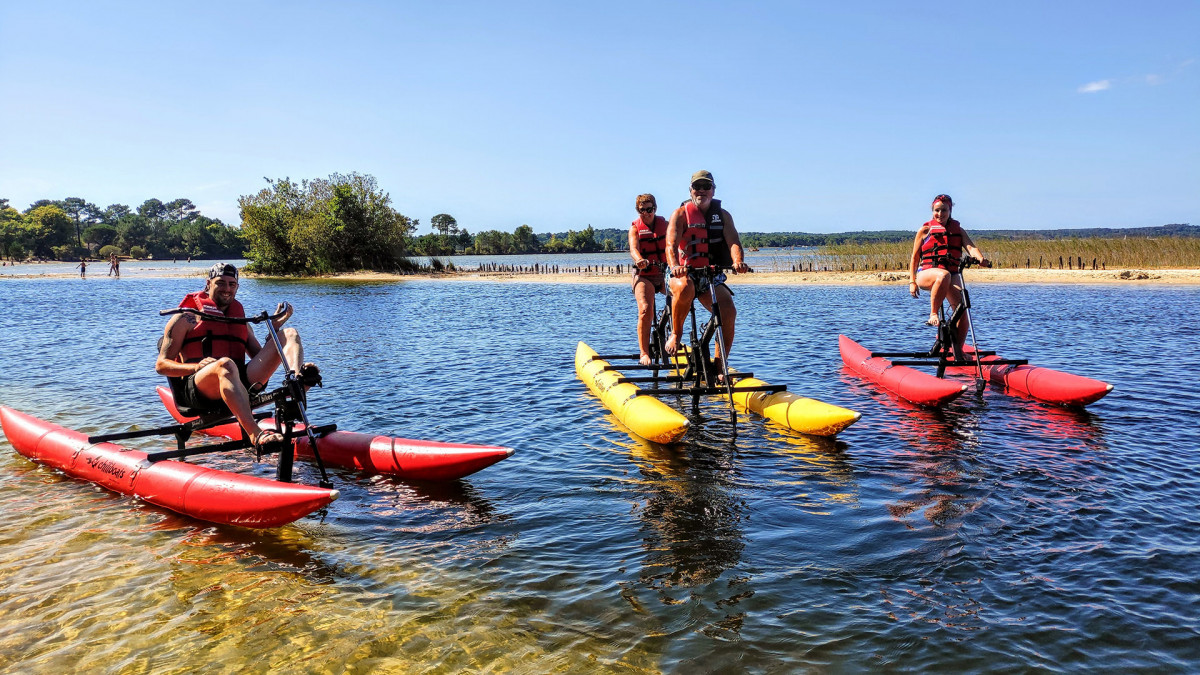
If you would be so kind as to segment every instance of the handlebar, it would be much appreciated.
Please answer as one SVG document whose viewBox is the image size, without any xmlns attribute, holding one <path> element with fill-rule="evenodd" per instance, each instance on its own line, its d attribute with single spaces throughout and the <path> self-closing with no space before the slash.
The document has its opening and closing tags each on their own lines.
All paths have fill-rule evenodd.
<svg viewBox="0 0 1200 675">
<path fill-rule="evenodd" d="M 966 256 L 963 256 L 960 262 L 960 269 L 964 269 L 968 267 L 977 266 L 988 268 L 992 268 L 992 262 L 987 260 L 981 260 L 970 255 Z"/>
<path fill-rule="evenodd" d="M 691 267 L 684 265 L 679 265 L 687 268 L 690 271 L 700 272 L 712 276 L 726 272 L 738 273 L 736 266 L 728 265 L 711 265 L 703 267 Z M 747 265 L 747 274 L 754 271 Z M 670 272 L 670 266 L 666 266 L 664 271 Z"/>
<path fill-rule="evenodd" d="M 192 308 L 177 308 L 162 310 L 159 311 L 160 316 L 164 316 L 187 313 L 194 314 L 206 321 L 210 321 L 235 324 L 242 324 L 259 323 L 280 318 L 286 314 L 288 308 L 285 304 L 285 308 L 273 315 L 269 315 L 265 310 L 258 315 L 247 317 L 230 317 L 211 315 Z"/>
</svg>

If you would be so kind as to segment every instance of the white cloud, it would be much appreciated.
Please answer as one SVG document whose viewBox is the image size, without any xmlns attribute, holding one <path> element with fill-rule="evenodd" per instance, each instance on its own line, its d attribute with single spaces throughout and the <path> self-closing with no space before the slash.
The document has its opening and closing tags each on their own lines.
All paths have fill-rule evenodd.
<svg viewBox="0 0 1200 675">
<path fill-rule="evenodd" d="M 1147 74 L 1144 79 L 1145 83 L 1152 86 L 1161 84 L 1166 80 L 1163 76 L 1155 74 Z"/>
<path fill-rule="evenodd" d="M 1078 93 L 1094 93 L 1106 90 L 1110 88 L 1112 84 L 1110 80 L 1105 79 L 1105 80 L 1096 81 L 1084 85 L 1078 88 Z"/>
</svg>

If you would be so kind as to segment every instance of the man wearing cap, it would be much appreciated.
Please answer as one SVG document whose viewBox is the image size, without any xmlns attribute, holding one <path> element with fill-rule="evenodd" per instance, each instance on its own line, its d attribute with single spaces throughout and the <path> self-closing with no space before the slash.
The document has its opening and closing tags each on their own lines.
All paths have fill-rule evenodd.
<svg viewBox="0 0 1200 675">
<path fill-rule="evenodd" d="M 176 403 L 187 408 L 214 409 L 222 403 L 233 413 L 256 447 L 284 440 L 278 432 L 260 430 L 253 417 L 249 392 L 251 387 L 264 385 L 281 362 L 277 348 L 269 338 L 265 347 L 261 345 L 247 324 L 206 321 L 192 312 L 172 315 L 166 325 L 155 367 L 157 373 L 168 378 Z M 236 297 L 239 282 L 237 267 L 219 262 L 209 270 L 205 290 L 186 294 L 179 307 L 195 309 L 204 314 L 236 318 L 245 317 L 244 309 Z M 303 350 L 298 333 L 294 328 L 281 328 L 294 311 L 285 301 L 275 311 L 285 313 L 273 321 L 289 364 L 303 364 Z M 307 378 L 315 381 L 318 377 L 315 365 L 306 363 L 302 371 Z"/>
<path fill-rule="evenodd" d="M 737 274 L 749 271 L 732 216 L 714 199 L 715 183 L 710 172 L 701 170 L 692 175 L 690 183 L 690 198 L 674 211 L 668 223 L 666 257 L 671 272 L 672 312 L 672 333 L 666 344 L 666 351 L 672 355 L 678 350 L 682 329 L 693 299 L 698 296 L 702 305 L 711 311 L 710 278 L 704 271 L 708 266 L 732 267 Z M 723 327 L 724 353 L 728 354 L 733 342 L 736 314 L 731 291 L 724 283 L 725 274 L 719 274 L 711 281 L 717 285 L 713 290 L 720 308 Z"/>
</svg>

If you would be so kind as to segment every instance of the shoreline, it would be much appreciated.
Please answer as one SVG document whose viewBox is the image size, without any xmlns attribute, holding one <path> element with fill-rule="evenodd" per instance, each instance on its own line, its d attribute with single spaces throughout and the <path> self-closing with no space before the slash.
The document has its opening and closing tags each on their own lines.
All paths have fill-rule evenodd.
<svg viewBox="0 0 1200 675">
<path fill-rule="evenodd" d="M 1200 269 L 1152 269 L 1069 270 L 1008 268 L 1000 269 L 971 268 L 965 278 L 971 283 L 1004 284 L 1108 284 L 1141 286 L 1146 285 L 1200 285 Z M 297 278 L 301 280 L 361 282 L 421 281 L 566 284 L 610 284 L 629 285 L 629 275 L 625 273 L 532 273 L 469 271 L 411 274 L 384 273 L 363 271 L 317 277 Z M 730 274 L 728 283 L 732 285 L 907 285 L 909 278 L 907 271 L 846 272 L 828 271 L 824 272 L 758 272 L 741 275 Z M 20 268 L 31 268 L 28 273 L 11 273 L 15 268 L 7 267 L 8 273 L 0 273 L 0 282 L 10 279 L 80 279 L 78 274 L 61 272 L 41 273 L 34 271 L 39 263 L 25 263 Z M 127 275 L 123 279 L 174 278 L 202 277 L 203 273 L 194 269 L 179 269 L 158 268 Z M 82 280 L 118 280 L 101 273 Z M 261 277 L 247 274 L 248 278 L 293 278 L 289 277 Z"/>
</svg>

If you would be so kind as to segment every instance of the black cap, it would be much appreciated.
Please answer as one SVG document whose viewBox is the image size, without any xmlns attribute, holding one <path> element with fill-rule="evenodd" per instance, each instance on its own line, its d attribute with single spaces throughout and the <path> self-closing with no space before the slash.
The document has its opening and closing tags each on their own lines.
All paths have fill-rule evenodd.
<svg viewBox="0 0 1200 675">
<path fill-rule="evenodd" d="M 213 279 L 222 276 L 231 276 L 237 279 L 238 277 L 238 270 L 234 265 L 226 263 L 217 263 L 210 268 L 208 274 L 208 279 Z"/>
</svg>

